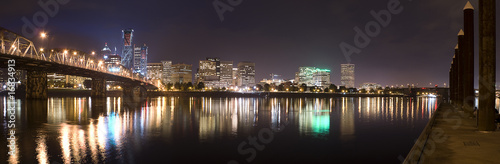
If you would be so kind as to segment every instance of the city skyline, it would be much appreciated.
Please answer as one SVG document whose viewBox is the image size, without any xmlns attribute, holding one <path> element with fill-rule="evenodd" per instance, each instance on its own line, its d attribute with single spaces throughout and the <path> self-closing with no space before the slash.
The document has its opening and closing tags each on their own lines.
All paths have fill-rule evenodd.
<svg viewBox="0 0 500 164">
<path fill-rule="evenodd" d="M 156 63 L 165 60 L 193 65 L 195 71 L 197 62 L 207 56 L 215 56 L 237 63 L 241 61 L 251 61 L 256 63 L 256 81 L 267 78 L 267 75 L 273 73 L 282 75 L 284 79 L 293 79 L 296 68 L 303 66 L 313 66 L 332 70 L 331 81 L 335 84 L 340 84 L 340 65 L 347 62 L 338 45 L 342 42 L 353 44 L 353 38 L 356 34 L 353 27 L 361 27 L 374 19 L 370 11 L 377 12 L 387 7 L 387 2 L 349 1 L 342 2 L 320 1 L 304 4 L 297 1 L 251 2 L 244 2 L 233 11 L 224 13 L 225 20 L 221 22 L 211 2 L 198 2 L 192 3 L 180 1 L 156 2 L 160 4 L 125 2 L 117 3 L 112 2 L 72 1 L 59 7 L 59 12 L 52 17 L 48 17 L 48 23 L 38 30 L 47 32 L 51 37 L 45 41 L 37 37 L 32 39 L 36 44 L 43 43 L 52 47 L 56 45 L 86 51 L 99 50 L 105 42 L 112 47 L 121 47 L 121 29 L 134 28 L 134 43 L 146 43 L 149 48 L 148 62 Z M 453 55 L 452 48 L 457 44 L 453 38 L 460 29 L 462 21 L 460 12 L 466 1 L 453 3 L 448 0 L 437 2 L 426 1 L 412 2 L 401 2 L 402 12 L 397 15 L 392 15 L 390 24 L 382 29 L 378 36 L 371 38 L 370 44 L 359 53 L 350 56 L 352 64 L 356 64 L 356 87 L 365 82 L 374 82 L 384 85 L 405 84 L 415 84 L 426 85 L 430 83 L 442 86 L 447 82 L 447 64 Z M 6 6 L 11 6 L 0 20 L 2 26 L 22 34 L 23 18 L 31 19 L 34 14 L 44 9 L 35 3 L 26 5 L 19 2 L 9 1 Z M 118 12 L 122 9 L 132 9 L 128 6 L 157 8 L 161 6 L 168 8 L 139 14 L 131 12 Z M 279 6 L 284 9 L 278 14 L 273 9 Z M 305 10 L 298 15 L 295 11 L 296 7 Z M 355 6 L 361 2 L 367 5 Z M 284 61 L 288 64 L 275 64 Z M 9 12 L 15 8 L 17 12 Z M 434 47 L 438 43 L 443 46 Z M 472 2 L 474 6 L 478 3 Z"/>
</svg>

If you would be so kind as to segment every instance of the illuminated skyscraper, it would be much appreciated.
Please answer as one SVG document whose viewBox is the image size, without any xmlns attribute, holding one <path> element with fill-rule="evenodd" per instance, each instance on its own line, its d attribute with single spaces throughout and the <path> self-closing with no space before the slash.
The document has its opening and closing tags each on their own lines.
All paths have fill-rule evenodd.
<svg viewBox="0 0 500 164">
<path fill-rule="evenodd" d="M 161 61 L 162 63 L 162 82 L 165 84 L 172 83 L 172 61 Z"/>
<path fill-rule="evenodd" d="M 232 83 L 233 69 L 233 61 L 221 61 L 220 64 L 220 81 L 227 85 L 224 87 L 228 88 Z"/>
<path fill-rule="evenodd" d="M 145 77 L 147 77 L 147 60 L 148 52 L 148 48 L 145 43 L 144 46 L 140 47 L 135 47 L 134 45 L 134 58 L 133 63 L 134 73 L 138 73 Z"/>
<path fill-rule="evenodd" d="M 353 64 L 341 64 L 341 84 L 347 88 L 354 88 L 355 86 L 355 65 Z"/>
<path fill-rule="evenodd" d="M 134 30 L 132 29 L 124 29 L 126 30 L 122 30 L 122 37 L 124 45 L 124 46 L 122 50 L 122 60 L 121 62 L 123 66 L 129 69 L 131 69 L 133 66 L 132 59 L 133 61 L 133 43 L 132 45 L 133 38 L 133 34 Z"/>
</svg>

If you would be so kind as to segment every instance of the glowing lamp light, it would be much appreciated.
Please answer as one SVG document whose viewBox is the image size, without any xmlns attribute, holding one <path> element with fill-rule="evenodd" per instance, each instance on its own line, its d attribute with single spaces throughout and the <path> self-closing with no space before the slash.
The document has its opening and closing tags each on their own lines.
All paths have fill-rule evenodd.
<svg viewBox="0 0 500 164">
<path fill-rule="evenodd" d="M 48 35 L 44 32 L 43 32 L 40 34 L 42 38 L 44 38 Z"/>
</svg>

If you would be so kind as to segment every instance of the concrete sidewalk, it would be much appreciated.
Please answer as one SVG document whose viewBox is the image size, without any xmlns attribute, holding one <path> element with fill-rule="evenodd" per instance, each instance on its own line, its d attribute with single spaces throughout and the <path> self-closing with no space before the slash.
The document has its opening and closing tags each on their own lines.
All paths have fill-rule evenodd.
<svg viewBox="0 0 500 164">
<path fill-rule="evenodd" d="M 436 163 L 479 164 L 484 164 L 491 163 L 500 164 L 500 132 L 499 130 L 492 132 L 479 132 L 476 127 L 476 119 L 472 118 L 466 117 L 463 111 L 458 111 L 449 104 L 443 103 L 436 112 L 433 124 L 429 125 L 430 131 L 426 140 L 421 142 L 417 141 L 416 146 L 419 144 L 424 145 L 423 150 L 418 160 L 415 159 L 407 160 L 407 163 L 415 163 L 419 161 L 418 163 Z"/>
</svg>

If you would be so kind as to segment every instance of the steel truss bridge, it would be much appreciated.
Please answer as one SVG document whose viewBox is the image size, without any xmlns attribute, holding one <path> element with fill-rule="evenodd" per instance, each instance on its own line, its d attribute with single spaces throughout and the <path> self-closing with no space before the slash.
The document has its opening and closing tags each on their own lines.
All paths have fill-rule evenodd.
<svg viewBox="0 0 500 164">
<path fill-rule="evenodd" d="M 133 74 L 131 70 L 125 69 L 121 69 L 117 72 L 113 72 L 109 71 L 109 67 L 113 66 L 113 64 L 105 64 L 102 59 L 96 59 L 94 55 L 90 55 L 82 51 L 69 49 L 65 49 L 37 50 L 33 42 L 26 38 L 4 28 L 0 27 L 0 64 L 1 69 L 9 66 L 8 61 L 14 59 L 15 63 L 14 69 L 19 70 L 26 70 L 28 78 L 27 83 L 26 94 L 27 98 L 46 98 L 47 82 L 46 73 L 55 73 L 92 78 L 92 96 L 105 96 L 105 81 L 116 81 L 125 86 L 124 91 L 128 90 L 132 86 L 141 86 L 154 88 L 153 83 L 146 80 L 146 79 Z"/>
</svg>

